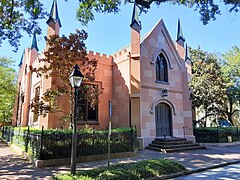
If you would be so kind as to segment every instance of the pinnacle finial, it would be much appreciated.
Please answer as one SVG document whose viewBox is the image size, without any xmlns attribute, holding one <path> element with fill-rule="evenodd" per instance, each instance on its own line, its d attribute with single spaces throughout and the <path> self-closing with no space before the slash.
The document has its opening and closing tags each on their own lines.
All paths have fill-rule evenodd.
<svg viewBox="0 0 240 180">
<path fill-rule="evenodd" d="M 34 33 L 32 41 L 31 49 L 34 49 L 35 48 L 38 52 L 39 50 L 37 45 L 36 34 Z"/>
<path fill-rule="evenodd" d="M 138 8 L 135 2 L 134 4 L 132 18 L 131 22 L 130 27 L 133 27 L 136 22 L 137 26 L 139 26 L 141 30 L 141 25 L 141 24 L 139 20 L 139 18 L 138 9 L 136 8 Z"/>
<path fill-rule="evenodd" d="M 18 66 L 20 67 L 22 65 L 25 52 L 25 50 L 23 50 L 23 52 Z"/>
<path fill-rule="evenodd" d="M 177 32 L 177 40 L 175 41 L 179 42 L 177 41 L 182 40 L 184 42 L 185 42 L 185 38 L 184 38 L 181 26 L 180 21 L 180 19 L 178 19 L 178 23 Z"/>
<path fill-rule="evenodd" d="M 49 24 L 50 21 L 54 21 L 54 23 L 58 22 L 59 23 L 59 27 L 62 27 L 60 19 L 58 14 L 57 1 L 55 0 L 53 0 L 53 2 L 50 13 L 49 18 L 46 23 Z"/>
<path fill-rule="evenodd" d="M 185 61 L 190 60 L 192 63 L 190 56 L 190 54 L 189 49 L 187 44 L 186 42 L 185 55 Z"/>
</svg>

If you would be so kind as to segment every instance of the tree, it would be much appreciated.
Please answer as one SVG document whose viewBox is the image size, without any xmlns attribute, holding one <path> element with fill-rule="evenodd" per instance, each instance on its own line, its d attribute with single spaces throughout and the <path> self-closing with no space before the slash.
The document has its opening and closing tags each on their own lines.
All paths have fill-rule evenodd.
<svg viewBox="0 0 240 180">
<path fill-rule="evenodd" d="M 8 40 L 9 44 L 14 47 L 15 47 L 15 51 L 17 51 L 20 44 L 20 38 L 22 37 L 22 33 L 23 31 L 30 35 L 31 35 L 35 32 L 36 34 L 40 34 L 41 30 L 39 26 L 38 25 L 38 20 L 41 19 L 45 18 L 46 13 L 43 9 L 43 4 L 39 1 L 41 0 L 0 0 L 0 47 L 4 40 Z"/>
<path fill-rule="evenodd" d="M 39 34 L 41 33 L 41 29 L 38 25 L 38 20 L 45 18 L 46 13 L 40 0 L 0 0 L 0 47 L 4 40 L 8 40 L 9 44 L 15 47 L 15 52 L 18 48 L 23 31 L 30 35 L 34 33 Z M 158 5 L 165 3 L 169 3 L 175 5 L 181 5 L 192 8 L 199 12 L 200 16 L 200 19 L 205 26 L 210 20 L 216 20 L 216 15 L 220 15 L 220 10 L 218 4 L 216 4 L 214 0 L 143 0 L 136 0 L 141 10 L 142 11 L 146 12 L 146 9 L 150 8 L 150 4 L 153 2 Z M 121 0 L 79 0 L 79 6 L 77 9 L 77 18 L 83 25 L 87 25 L 89 21 L 94 20 L 94 13 L 118 13 L 120 10 Z M 227 6 L 232 6 L 229 10 L 231 12 L 238 12 L 240 5 L 240 1 L 236 0 L 223 0 L 223 3 Z M 134 3 L 134 0 L 125 0 L 125 3 Z"/>
<path fill-rule="evenodd" d="M 0 122 L 11 122 L 12 118 L 13 108 L 15 99 L 16 91 L 16 75 L 15 70 L 10 66 L 12 65 L 14 61 L 10 59 L 4 57 L 0 57 Z"/>
<path fill-rule="evenodd" d="M 197 120 L 202 123 L 202 126 L 206 126 L 206 117 L 214 115 L 221 114 L 223 105 L 226 100 L 226 92 L 223 78 L 221 77 L 221 73 L 220 66 L 218 65 L 216 56 L 203 51 L 199 49 L 195 50 L 190 48 L 191 54 L 191 58 L 193 61 L 192 73 L 193 71 L 192 79 L 190 83 L 192 104 L 193 108 L 204 108 L 205 115 L 201 119 Z"/>
<path fill-rule="evenodd" d="M 149 8 L 150 8 L 150 4 L 154 1 L 156 5 L 159 5 L 163 3 L 169 3 L 175 5 L 182 5 L 188 7 L 193 8 L 197 11 L 198 11 L 201 17 L 200 18 L 204 25 L 206 25 L 211 19 L 214 20 L 216 19 L 216 15 L 219 15 L 220 13 L 219 5 L 214 2 L 216 1 L 212 0 L 158 0 L 136 0 L 135 2 L 137 3 L 142 11 L 144 11 Z M 77 17 L 79 21 L 86 25 L 88 22 L 94 20 L 94 12 L 101 13 L 115 13 L 119 12 L 120 8 L 119 9 L 121 2 L 120 0 L 82 0 L 84 1 L 79 1 L 79 7 L 77 10 Z M 231 12 L 235 11 L 237 13 L 240 7 L 240 1 L 234 0 L 223 0 L 223 2 L 226 6 L 230 6 L 232 7 L 228 10 Z M 134 3 L 134 0 L 125 0 L 125 3 Z"/>
<path fill-rule="evenodd" d="M 240 85 L 239 87 L 240 79 L 240 50 L 238 47 L 234 46 L 230 51 L 224 54 L 223 55 L 222 66 L 221 70 L 222 70 L 226 85 L 226 90 L 227 100 L 225 104 L 224 105 L 224 110 L 225 114 L 229 121 L 233 124 L 233 120 L 232 117 L 235 112 L 240 111 L 240 108 L 238 104 L 240 100 Z"/>
<path fill-rule="evenodd" d="M 39 76 L 52 77 L 52 88 L 47 90 L 44 94 L 41 101 L 35 100 L 32 104 L 32 108 L 35 114 L 42 115 L 45 113 L 53 112 L 61 110 L 58 105 L 58 99 L 63 96 L 68 97 L 71 105 L 70 112 L 64 112 L 62 118 L 71 119 L 73 112 L 73 100 L 72 89 L 69 80 L 69 76 L 73 70 L 73 68 L 77 63 L 84 76 L 83 84 L 79 90 L 81 93 L 81 99 L 87 99 L 93 108 L 98 102 L 98 96 L 101 92 L 98 87 L 93 84 L 95 80 L 95 72 L 97 65 L 97 60 L 95 59 L 90 60 L 87 57 L 86 47 L 84 42 L 87 38 L 87 33 L 83 31 L 76 30 L 76 33 L 71 33 L 68 38 L 64 36 L 60 37 L 57 35 L 50 36 L 47 40 L 48 47 L 46 51 L 44 52 L 45 58 L 40 59 L 39 61 L 43 66 L 37 69 L 33 69 Z"/>
</svg>

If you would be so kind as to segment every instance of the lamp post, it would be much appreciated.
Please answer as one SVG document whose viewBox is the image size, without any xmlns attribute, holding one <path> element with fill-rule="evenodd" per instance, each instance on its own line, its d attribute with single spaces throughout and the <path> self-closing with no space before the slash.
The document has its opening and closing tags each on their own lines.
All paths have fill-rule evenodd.
<svg viewBox="0 0 240 180">
<path fill-rule="evenodd" d="M 78 65 L 76 64 L 73 71 L 69 77 L 69 78 L 71 85 L 74 89 L 74 110 L 73 127 L 72 139 L 71 156 L 71 174 L 75 175 L 76 173 L 76 159 L 77 141 L 77 133 L 76 116 L 76 106 L 77 94 L 77 90 L 81 85 L 82 81 L 84 77 L 80 71 Z"/>
</svg>

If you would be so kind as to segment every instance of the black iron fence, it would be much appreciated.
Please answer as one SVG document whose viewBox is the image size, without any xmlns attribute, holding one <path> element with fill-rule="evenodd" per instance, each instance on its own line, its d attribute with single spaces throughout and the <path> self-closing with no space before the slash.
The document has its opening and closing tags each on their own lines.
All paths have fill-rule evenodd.
<svg viewBox="0 0 240 180">
<path fill-rule="evenodd" d="M 194 135 L 196 138 L 196 142 L 199 143 L 220 143 L 233 142 L 240 141 L 240 135 L 239 128 L 194 128 Z"/>
<path fill-rule="evenodd" d="M 34 157 L 41 160 L 63 158 L 70 158 L 71 152 L 71 145 L 72 135 L 69 130 L 65 133 L 63 132 L 43 130 L 39 131 L 33 131 L 29 128 L 25 128 L 23 131 L 21 128 L 5 127 L 1 127 L 1 137 L 6 141 L 15 144 L 24 150 L 24 151 L 30 153 Z M 77 156 L 103 154 L 107 154 L 108 150 L 108 131 L 97 131 L 93 130 L 90 132 L 78 132 L 77 136 Z M 134 151 L 137 147 L 137 140 L 136 129 L 132 128 L 127 128 L 129 129 L 122 132 L 111 132 L 111 153 L 123 152 L 127 152 Z"/>
</svg>

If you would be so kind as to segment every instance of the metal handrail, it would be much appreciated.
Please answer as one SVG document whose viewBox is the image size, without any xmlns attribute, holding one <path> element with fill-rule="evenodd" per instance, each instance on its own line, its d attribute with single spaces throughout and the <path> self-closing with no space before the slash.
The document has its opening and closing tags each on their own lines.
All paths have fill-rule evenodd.
<svg viewBox="0 0 240 180">
<path fill-rule="evenodd" d="M 185 139 L 185 128 L 190 130 L 194 130 L 191 128 L 183 126 L 183 131 L 184 137 Z"/>
</svg>

